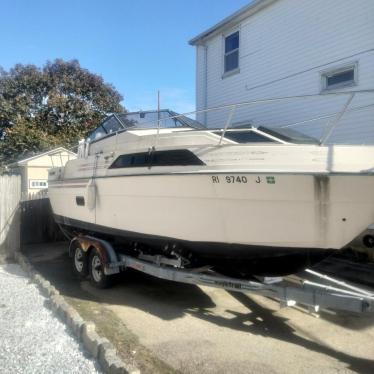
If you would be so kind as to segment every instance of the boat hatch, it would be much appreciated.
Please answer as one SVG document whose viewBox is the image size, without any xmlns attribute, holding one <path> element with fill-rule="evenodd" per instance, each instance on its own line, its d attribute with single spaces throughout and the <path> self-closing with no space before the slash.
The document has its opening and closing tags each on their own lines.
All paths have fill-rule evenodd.
<svg viewBox="0 0 374 374">
<path fill-rule="evenodd" d="M 280 128 L 275 128 L 260 126 L 258 130 L 265 133 L 278 138 L 284 141 L 297 144 L 315 144 L 319 145 L 320 141 L 312 137 L 293 129 L 289 128 L 285 128 L 279 127 Z"/>
<path fill-rule="evenodd" d="M 292 129 L 284 128 L 274 128 L 262 126 L 258 127 L 254 127 L 250 125 L 242 125 L 240 126 L 225 130 L 219 129 L 214 129 L 213 133 L 221 137 L 223 133 L 225 138 L 238 143 L 276 143 L 307 144 L 320 144 L 318 140 Z"/>
</svg>

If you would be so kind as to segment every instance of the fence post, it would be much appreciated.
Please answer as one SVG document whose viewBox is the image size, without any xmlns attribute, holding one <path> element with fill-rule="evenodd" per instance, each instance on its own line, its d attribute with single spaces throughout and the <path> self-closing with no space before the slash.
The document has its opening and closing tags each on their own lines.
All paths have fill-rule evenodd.
<svg viewBox="0 0 374 374">
<path fill-rule="evenodd" d="M 12 259 L 14 256 L 14 252 L 20 250 L 20 211 L 21 189 L 21 176 L 12 176 L 4 175 L 0 177 L 0 259 Z"/>
</svg>

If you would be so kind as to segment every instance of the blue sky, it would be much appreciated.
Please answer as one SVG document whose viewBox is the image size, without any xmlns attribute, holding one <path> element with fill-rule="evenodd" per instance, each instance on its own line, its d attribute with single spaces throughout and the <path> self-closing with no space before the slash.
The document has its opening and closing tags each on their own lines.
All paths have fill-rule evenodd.
<svg viewBox="0 0 374 374">
<path fill-rule="evenodd" d="M 195 54 L 194 47 L 188 45 L 188 40 L 248 3 L 249 0 L 108 0 L 66 0 L 62 1 L 32 0 L 2 0 L 0 6 L 2 17 L 0 25 L 0 65 L 7 70 L 16 63 L 31 63 L 41 66 L 48 60 L 58 58 L 79 60 L 82 66 L 103 76 L 104 80 L 114 85 L 124 97 L 124 104 L 130 110 L 148 109 L 156 107 L 157 88 L 161 90 L 161 106 L 170 108 L 180 112 L 188 111 L 194 108 L 195 100 Z"/>
</svg>

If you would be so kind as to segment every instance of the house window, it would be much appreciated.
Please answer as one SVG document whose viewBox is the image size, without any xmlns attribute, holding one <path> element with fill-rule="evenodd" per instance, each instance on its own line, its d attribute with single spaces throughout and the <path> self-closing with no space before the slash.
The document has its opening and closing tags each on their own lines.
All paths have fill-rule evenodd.
<svg viewBox="0 0 374 374">
<path fill-rule="evenodd" d="M 343 87 L 350 86 L 357 84 L 357 64 L 352 65 L 336 69 L 325 72 L 323 72 L 321 76 L 322 78 L 322 86 L 323 90 L 327 90 L 332 89 Z"/>
<path fill-rule="evenodd" d="M 224 58 L 224 74 L 236 71 L 239 69 L 239 31 L 237 31 L 225 37 L 224 42 L 224 47 L 225 51 Z"/>
</svg>

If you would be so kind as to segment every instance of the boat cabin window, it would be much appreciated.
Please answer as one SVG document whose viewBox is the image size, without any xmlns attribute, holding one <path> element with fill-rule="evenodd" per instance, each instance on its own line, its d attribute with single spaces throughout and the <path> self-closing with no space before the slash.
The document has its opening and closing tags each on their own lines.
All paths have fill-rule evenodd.
<svg viewBox="0 0 374 374">
<path fill-rule="evenodd" d="M 118 131 L 124 129 L 124 125 L 123 127 L 119 121 L 118 121 L 116 117 L 112 116 L 102 124 L 102 128 L 103 126 L 107 134 L 110 134 Z"/>
<path fill-rule="evenodd" d="M 99 139 L 108 134 L 106 132 L 105 129 L 101 126 L 100 126 L 88 136 L 87 141 L 91 142 Z"/>
<path fill-rule="evenodd" d="M 169 110 L 161 110 L 159 111 L 145 111 L 129 113 L 121 113 L 112 115 L 105 119 L 101 125 L 88 136 L 87 141 L 92 142 L 120 131 L 124 131 L 127 129 L 153 129 L 158 127 L 163 128 L 181 128 L 206 129 L 203 125 L 197 121 Z"/>
<path fill-rule="evenodd" d="M 138 128 L 157 128 L 159 123 L 161 128 L 172 128 L 185 127 L 196 128 L 200 129 L 205 127 L 197 121 L 169 110 L 161 110 L 159 111 L 148 111 L 129 113 L 118 114 L 119 119 L 123 122 L 130 123 L 131 123 L 131 127 Z M 170 118 L 175 117 L 177 118 Z"/>
<path fill-rule="evenodd" d="M 150 164 L 150 153 L 148 152 L 142 152 L 144 153 L 139 153 L 123 155 L 119 156 L 113 163 L 110 167 L 111 168 L 118 168 L 139 167 L 148 167 Z"/>
<path fill-rule="evenodd" d="M 151 162 L 152 166 L 177 166 L 198 165 L 204 165 L 204 163 L 192 152 L 188 150 L 170 150 L 168 151 L 157 151 L 153 152 Z"/>
<path fill-rule="evenodd" d="M 116 168 L 143 167 L 162 166 L 176 166 L 199 165 L 204 165 L 204 162 L 199 159 L 194 153 L 188 150 L 169 150 L 165 151 L 159 151 L 145 152 L 130 154 L 122 155 L 117 158 L 110 167 L 111 169 Z"/>
</svg>

